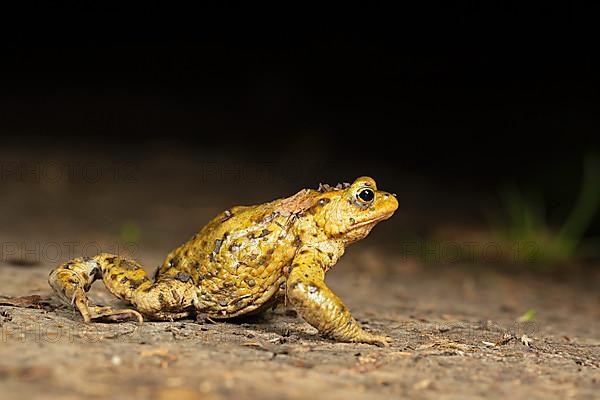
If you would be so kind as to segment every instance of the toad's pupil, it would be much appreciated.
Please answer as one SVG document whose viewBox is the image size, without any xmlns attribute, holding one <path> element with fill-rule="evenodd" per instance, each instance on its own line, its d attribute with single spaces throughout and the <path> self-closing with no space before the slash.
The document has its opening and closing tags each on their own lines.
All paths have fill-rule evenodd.
<svg viewBox="0 0 600 400">
<path fill-rule="evenodd" d="M 368 189 L 365 189 L 359 192 L 359 198 L 364 201 L 367 202 L 368 202 L 372 201 L 374 197 L 374 193 L 372 190 Z"/>
</svg>

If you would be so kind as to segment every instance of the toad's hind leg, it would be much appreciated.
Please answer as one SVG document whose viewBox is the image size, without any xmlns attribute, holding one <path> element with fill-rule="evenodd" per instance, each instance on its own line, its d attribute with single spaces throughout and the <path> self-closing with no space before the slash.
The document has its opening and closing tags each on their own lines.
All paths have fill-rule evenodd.
<svg viewBox="0 0 600 400">
<path fill-rule="evenodd" d="M 49 284 L 63 301 L 76 307 L 86 323 L 95 320 L 103 320 L 116 321 L 133 318 L 143 322 L 142 314 L 151 318 L 160 320 L 179 318 L 187 315 L 195 303 L 196 296 L 193 283 L 171 278 L 164 278 L 152 283 L 143 268 L 135 261 L 114 255 L 103 253 L 91 258 L 78 258 L 64 264 L 51 271 L 49 279 Z M 136 310 L 128 309 L 116 309 L 91 305 L 86 293 L 94 281 L 102 277 L 103 282 L 108 290 L 117 297 L 133 304 Z"/>
<path fill-rule="evenodd" d="M 118 285 L 116 281 L 119 267 L 114 264 L 118 257 L 105 254 L 101 254 L 92 258 L 77 258 L 59 266 L 50 272 L 49 283 L 60 299 L 66 303 L 74 306 L 81 314 L 85 322 L 90 322 L 94 320 L 104 320 L 115 321 L 134 318 L 140 322 L 144 319 L 139 312 L 129 309 L 113 309 L 109 307 L 102 307 L 91 304 L 86 294 L 95 280 L 102 277 L 105 284 L 111 293 L 122 299 L 128 300 L 129 291 L 125 289 L 124 285 Z M 135 269 L 128 268 L 127 279 L 139 274 L 139 284 L 149 280 L 143 271 L 135 273 Z"/>
</svg>

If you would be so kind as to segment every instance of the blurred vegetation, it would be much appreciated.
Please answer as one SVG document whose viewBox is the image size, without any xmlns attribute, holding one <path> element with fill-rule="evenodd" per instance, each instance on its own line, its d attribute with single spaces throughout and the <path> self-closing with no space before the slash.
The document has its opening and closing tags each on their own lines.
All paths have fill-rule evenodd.
<svg viewBox="0 0 600 400">
<path fill-rule="evenodd" d="M 550 226 L 546 219 L 546 210 L 542 196 L 533 194 L 524 195 L 515 185 L 507 187 L 501 192 L 502 206 L 502 212 L 490 213 L 490 218 L 495 234 L 512 243 L 522 246 L 529 246 L 528 251 L 520 255 L 526 259 L 521 258 L 514 261 L 523 262 L 538 263 L 545 266 L 554 266 L 572 259 L 583 239 L 586 230 L 592 222 L 600 205 L 600 159 L 597 154 L 590 154 L 585 159 L 583 165 L 583 174 L 580 192 L 577 201 L 565 221 L 559 229 Z"/>
<path fill-rule="evenodd" d="M 126 221 L 121 224 L 119 231 L 119 240 L 123 243 L 136 243 L 140 240 L 141 234 L 141 230 L 139 226 L 135 222 L 131 221 Z"/>
<path fill-rule="evenodd" d="M 516 320 L 519 322 L 533 322 L 535 318 L 536 314 L 536 311 L 533 309 L 528 309 L 528 310 Z"/>
</svg>

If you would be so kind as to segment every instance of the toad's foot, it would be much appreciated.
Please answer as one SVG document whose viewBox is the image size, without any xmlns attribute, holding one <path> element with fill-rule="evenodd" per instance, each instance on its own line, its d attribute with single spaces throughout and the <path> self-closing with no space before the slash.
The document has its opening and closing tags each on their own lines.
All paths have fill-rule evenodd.
<svg viewBox="0 0 600 400">
<path fill-rule="evenodd" d="M 138 312 L 134 310 L 130 309 L 112 309 L 111 307 L 95 306 L 91 306 L 89 312 L 90 320 L 85 322 L 97 321 L 100 322 L 119 322 L 129 320 L 136 320 L 139 324 L 143 323 L 143 319 L 142 315 Z M 78 310 L 81 312 L 81 309 Z"/>
<path fill-rule="evenodd" d="M 356 339 L 351 341 L 355 342 L 372 344 L 381 347 L 389 347 L 393 340 L 392 338 L 387 336 L 377 335 L 364 331 L 363 330 L 359 336 Z"/>
<path fill-rule="evenodd" d="M 114 309 L 110 307 L 90 305 L 87 297 L 81 288 L 75 288 L 72 302 L 76 308 L 81 314 L 85 322 L 88 323 L 95 321 L 115 322 L 133 319 L 138 321 L 138 323 L 143 323 L 143 316 L 137 311 L 130 309 Z"/>
</svg>

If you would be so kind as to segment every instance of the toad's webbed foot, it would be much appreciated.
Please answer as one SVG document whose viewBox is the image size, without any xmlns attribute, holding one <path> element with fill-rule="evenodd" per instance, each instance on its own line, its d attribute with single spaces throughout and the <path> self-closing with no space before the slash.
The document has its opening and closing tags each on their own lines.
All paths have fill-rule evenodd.
<svg viewBox="0 0 600 400">
<path fill-rule="evenodd" d="M 93 306 L 89 308 L 91 321 L 106 322 L 118 322 L 130 320 L 137 320 L 137 322 L 141 324 L 143 321 L 143 316 L 138 312 L 132 309 L 114 309 L 110 307 L 97 306 Z"/>
<path fill-rule="evenodd" d="M 369 332 L 363 330 L 361 335 L 359 335 L 356 339 L 351 341 L 357 342 L 366 343 L 375 345 L 379 347 L 388 347 L 394 341 L 391 337 L 380 335 L 373 334 Z"/>
</svg>

